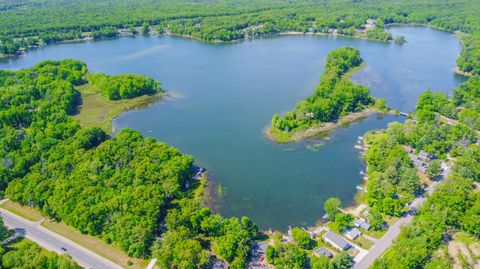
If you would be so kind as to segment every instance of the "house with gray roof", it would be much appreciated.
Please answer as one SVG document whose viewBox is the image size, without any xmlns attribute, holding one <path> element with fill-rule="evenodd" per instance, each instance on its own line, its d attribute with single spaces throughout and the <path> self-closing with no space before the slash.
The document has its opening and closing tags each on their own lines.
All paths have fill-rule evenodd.
<svg viewBox="0 0 480 269">
<path fill-rule="evenodd" d="M 322 237 L 324 241 L 332 246 L 337 249 L 341 251 L 343 251 L 348 249 L 351 247 L 350 243 L 345 239 L 332 231 L 329 231 L 322 236 Z"/>
<path fill-rule="evenodd" d="M 354 221 L 354 225 L 356 228 L 360 228 L 366 230 L 364 231 L 368 231 L 369 230 L 371 226 L 365 218 L 359 218 Z"/>
<path fill-rule="evenodd" d="M 347 230 L 344 234 L 348 239 L 353 240 L 360 236 L 361 234 L 360 230 L 357 229 L 357 228 L 354 228 Z"/>
<path fill-rule="evenodd" d="M 314 255 L 316 255 L 318 257 L 324 256 L 328 258 L 334 257 L 333 256 L 333 255 L 328 249 L 323 247 L 318 247 L 320 248 L 317 248 L 312 251 Z"/>
</svg>

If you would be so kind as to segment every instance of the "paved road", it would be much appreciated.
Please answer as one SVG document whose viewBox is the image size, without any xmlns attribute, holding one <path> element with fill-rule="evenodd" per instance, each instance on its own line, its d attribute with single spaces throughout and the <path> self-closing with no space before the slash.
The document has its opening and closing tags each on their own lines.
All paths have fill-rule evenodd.
<svg viewBox="0 0 480 269">
<path fill-rule="evenodd" d="M 406 225 L 412 221 L 413 217 L 412 215 L 408 215 L 403 217 L 399 220 L 392 226 L 390 227 L 388 231 L 361 260 L 354 265 L 353 269 L 366 269 L 370 267 L 373 263 L 384 251 L 390 247 L 399 234 L 402 226 Z"/>
<path fill-rule="evenodd" d="M 66 253 L 72 257 L 78 264 L 86 268 L 103 269 L 117 269 L 122 267 L 104 258 L 81 246 L 65 238 L 46 229 L 38 223 L 29 221 L 2 208 L 0 208 L 0 213 L 3 218 L 5 225 L 10 228 L 20 228 L 25 229 L 25 237 L 30 240 L 49 250 L 62 254 Z M 61 250 L 62 247 L 68 250 L 65 252 Z"/>
<path fill-rule="evenodd" d="M 366 269 L 370 267 L 376 259 L 382 255 L 393 243 L 398 236 L 402 227 L 407 225 L 413 220 L 413 215 L 408 214 L 398 220 L 394 225 L 390 227 L 386 234 L 379 240 L 376 243 L 367 254 L 357 261 L 353 268 L 354 269 Z M 416 198 L 411 204 L 410 208 L 418 209 L 426 202 L 427 198 L 423 197 Z M 427 187 L 425 191 L 430 195 L 431 195 L 441 182 L 436 181 Z"/>
</svg>

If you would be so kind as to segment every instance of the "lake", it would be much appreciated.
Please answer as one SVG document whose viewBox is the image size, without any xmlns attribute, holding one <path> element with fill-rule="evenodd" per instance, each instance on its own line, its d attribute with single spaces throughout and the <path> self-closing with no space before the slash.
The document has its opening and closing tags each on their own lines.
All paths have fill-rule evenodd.
<svg viewBox="0 0 480 269">
<path fill-rule="evenodd" d="M 221 187 L 222 200 L 220 210 L 226 216 L 249 216 L 262 228 L 286 229 L 289 225 L 311 226 L 323 215 L 323 203 L 328 197 L 335 196 L 341 198 L 345 206 L 352 205 L 357 185 L 362 184 L 362 177 L 359 173 L 364 167 L 358 151 L 354 148 L 357 138 L 369 130 L 384 128 L 390 122 L 404 119 L 391 116 L 379 117 L 375 115 L 347 127 L 338 129 L 324 139 L 289 145 L 274 144 L 264 138 L 262 131 L 276 112 L 283 113 L 294 107 L 295 103 L 311 94 L 319 80 L 328 52 L 342 46 L 353 46 L 359 49 L 367 66 L 353 76 L 353 80 L 370 87 L 374 96 L 386 98 L 388 105 L 403 111 L 413 111 L 418 95 L 430 88 L 435 91 L 449 92 L 464 80 L 453 72 L 461 47 L 457 38 L 452 34 L 423 27 L 396 27 L 389 29 L 394 35 L 404 35 L 408 43 L 400 45 L 329 36 L 277 36 L 227 44 L 209 44 L 179 37 L 161 36 L 126 38 L 94 42 L 52 45 L 36 49 L 15 59 L 0 60 L 0 69 L 16 69 L 29 67 L 42 60 L 73 58 L 85 61 L 91 71 L 113 74 L 136 73 L 152 77 L 161 81 L 170 96 L 146 108 L 128 112 L 117 118 L 114 123 L 115 129 L 131 128 L 174 146 L 195 157 L 195 162 L 209 171 L 213 184 Z"/>
</svg>

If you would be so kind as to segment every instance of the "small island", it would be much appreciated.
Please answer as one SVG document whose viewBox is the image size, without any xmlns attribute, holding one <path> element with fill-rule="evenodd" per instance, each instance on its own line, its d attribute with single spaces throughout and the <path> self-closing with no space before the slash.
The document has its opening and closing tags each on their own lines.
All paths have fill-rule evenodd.
<svg viewBox="0 0 480 269">
<path fill-rule="evenodd" d="M 327 56 L 325 69 L 322 75 L 320 83 L 315 90 L 312 95 L 297 104 L 294 109 L 283 116 L 276 114 L 272 117 L 271 125 L 267 128 L 266 133 L 267 137 L 276 142 L 281 143 L 286 143 L 300 141 L 327 132 L 344 124 L 352 122 L 376 112 L 386 113 L 388 110 L 384 99 L 376 99 L 372 97 L 368 88 L 364 86 L 354 84 L 349 78 L 351 74 L 363 66 L 363 61 L 358 50 L 352 47 L 343 47 L 331 51 Z"/>
</svg>

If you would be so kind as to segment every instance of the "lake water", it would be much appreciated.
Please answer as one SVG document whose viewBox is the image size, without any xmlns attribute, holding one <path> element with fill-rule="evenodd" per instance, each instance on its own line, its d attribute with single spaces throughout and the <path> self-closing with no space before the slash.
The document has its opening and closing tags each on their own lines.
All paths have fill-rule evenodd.
<svg viewBox="0 0 480 269">
<path fill-rule="evenodd" d="M 34 50 L 16 59 L 0 61 L 0 69 L 14 69 L 25 68 L 45 59 L 77 58 L 86 62 L 91 71 L 101 71 L 109 74 L 136 73 L 159 79 L 171 96 L 146 108 L 126 113 L 115 120 L 116 130 L 127 127 L 139 130 L 146 136 L 151 136 L 179 148 L 184 152 L 193 155 L 197 164 L 208 169 L 215 184 L 222 186 L 223 194 L 221 212 L 227 216 L 250 216 L 262 228 L 286 229 L 288 225 L 313 225 L 323 214 L 323 203 L 328 197 L 336 196 L 342 199 L 344 205 L 352 205 L 356 187 L 363 182 L 359 171 L 365 168 L 355 147 L 357 137 L 372 129 L 384 128 L 389 122 L 402 119 L 389 116 L 381 118 L 373 116 L 344 128 L 339 129 L 329 135 L 329 139 L 290 145 L 275 145 L 266 140 L 261 131 L 269 122 L 274 113 L 287 111 L 313 91 L 323 70 L 325 58 L 330 50 L 343 46 L 353 46 L 359 49 L 366 63 L 366 67 L 353 76 L 353 80 L 371 87 L 374 96 L 386 98 L 389 105 L 402 111 L 413 111 L 418 95 L 427 89 L 449 92 L 464 79 L 453 74 L 455 62 L 461 50 L 458 39 L 452 34 L 421 27 L 397 27 L 390 30 L 395 34 L 404 35 L 409 43 L 399 45 L 327 36 L 278 36 L 229 44 L 208 44 L 193 40 L 169 36 L 126 38 L 96 42 L 52 45 Z M 319 142 L 325 145 L 312 150 L 306 147 Z"/>
</svg>

